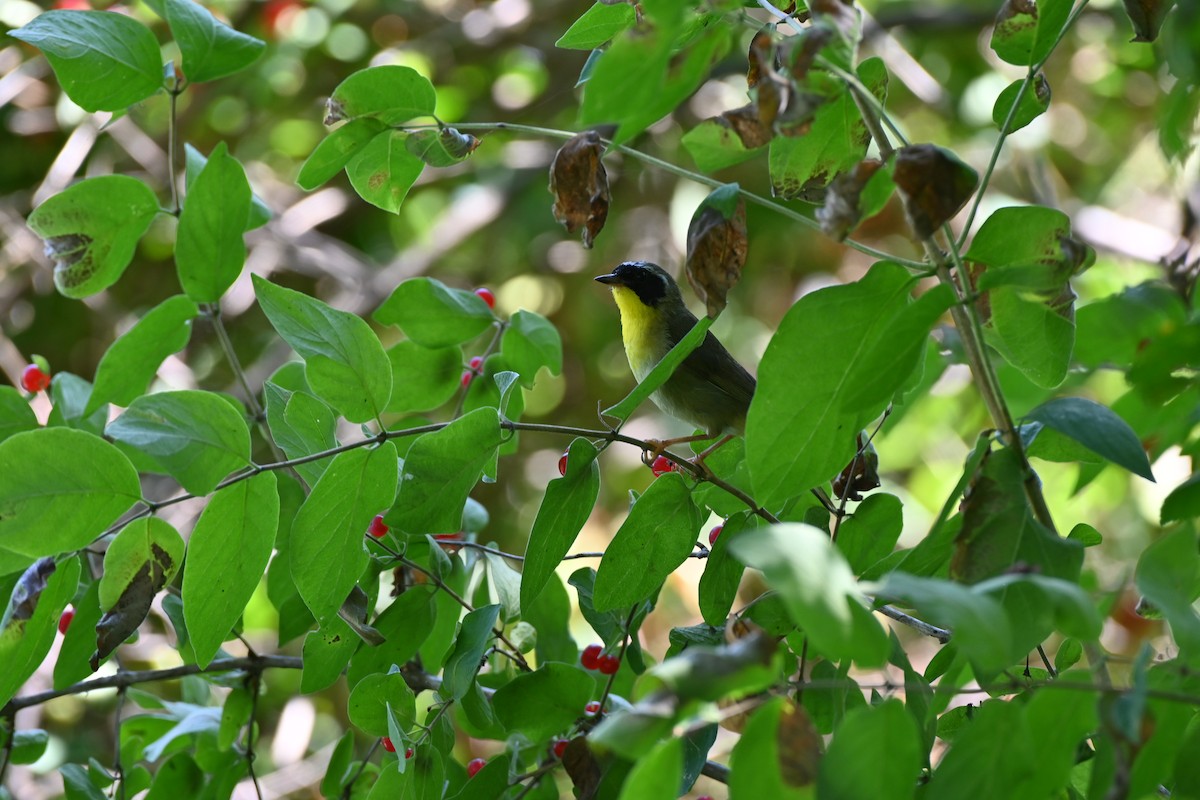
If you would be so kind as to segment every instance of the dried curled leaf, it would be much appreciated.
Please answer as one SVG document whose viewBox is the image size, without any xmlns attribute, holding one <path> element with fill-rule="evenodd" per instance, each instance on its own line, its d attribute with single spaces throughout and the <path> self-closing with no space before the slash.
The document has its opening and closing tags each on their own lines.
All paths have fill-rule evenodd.
<svg viewBox="0 0 1200 800">
<path fill-rule="evenodd" d="M 1175 4 L 1175 0 L 1123 0 L 1124 7 L 1127 15 L 1132 23 L 1135 35 L 1132 41 L 1137 42 L 1153 42 L 1157 37 L 1164 20 L 1167 14 Z"/>
<path fill-rule="evenodd" d="M 93 653 L 90 662 L 93 671 L 99 668 L 100 663 L 134 632 L 146 617 L 156 594 L 160 591 L 179 566 L 171 554 L 154 542 L 150 542 L 149 547 L 152 557 L 142 564 L 112 607 L 104 614 L 96 625 L 97 639 L 97 651 Z"/>
<path fill-rule="evenodd" d="M 386 640 L 377 629 L 367 624 L 368 613 L 371 607 L 370 600 L 364 591 L 356 585 L 338 611 L 338 615 L 368 646 L 375 647 L 382 645 Z"/>
<path fill-rule="evenodd" d="M 857 437 L 857 445 L 859 452 L 834 480 L 832 486 L 835 497 L 861 502 L 863 492 L 868 492 L 881 486 L 878 469 L 879 463 L 878 454 L 872 443 L 867 440 L 865 434 L 860 432 Z"/>
<path fill-rule="evenodd" d="M 905 209 L 915 234 L 922 239 L 929 237 L 945 222 L 952 218 L 967 202 L 978 183 L 978 173 L 948 150 L 929 144 L 908 145 L 897 151 L 893 179 L 905 198 Z"/>
<path fill-rule="evenodd" d="M 780 772 L 785 783 L 797 787 L 807 786 L 815 780 L 822 751 L 823 740 L 804 707 L 788 701 L 781 710 L 777 735 Z"/>
<path fill-rule="evenodd" d="M 824 233 L 837 241 L 842 241 L 864 216 L 864 210 L 861 202 L 863 190 L 871 179 L 883 165 L 883 161 L 868 159 L 860 162 L 853 169 L 841 174 L 831 183 L 826 192 L 823 206 L 816 211 L 816 217 Z"/>
<path fill-rule="evenodd" d="M 725 308 L 728 291 L 737 284 L 746 260 L 748 245 L 745 217 L 745 204 L 737 184 L 728 184 L 713 191 L 700 205 L 690 222 L 687 240 L 686 275 L 697 295 L 705 302 L 708 316 L 714 318 Z"/>
<path fill-rule="evenodd" d="M 602 161 L 604 130 L 593 129 L 576 134 L 558 150 L 551 165 L 549 189 L 555 197 L 553 208 L 555 219 L 571 233 L 582 227 L 582 242 L 585 248 L 591 248 L 595 238 L 603 228 L 608 213 L 610 198 L 607 174 Z"/>
<path fill-rule="evenodd" d="M 589 747 L 585 736 L 578 736 L 569 741 L 562 757 L 563 765 L 575 789 L 576 796 L 581 798 L 594 796 L 599 786 L 603 774 L 599 763 Z"/>
<path fill-rule="evenodd" d="M 716 123 L 733 131 L 739 138 L 746 149 L 754 149 L 768 144 L 772 137 L 769 125 L 763 123 L 760 117 L 760 109 L 754 103 L 724 112 L 713 119 Z"/>
<path fill-rule="evenodd" d="M 23 621 L 32 618 L 41 595 L 45 589 L 49 579 L 57 569 L 53 558 L 46 557 L 37 560 L 23 572 L 13 589 L 0 629 L 6 629 L 11 622 Z"/>
</svg>

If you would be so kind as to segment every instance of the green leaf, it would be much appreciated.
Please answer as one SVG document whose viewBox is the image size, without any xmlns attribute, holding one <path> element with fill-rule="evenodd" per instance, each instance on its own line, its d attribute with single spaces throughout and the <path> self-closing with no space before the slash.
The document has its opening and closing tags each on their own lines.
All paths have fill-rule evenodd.
<svg viewBox="0 0 1200 800">
<path fill-rule="evenodd" d="M 98 597 L 101 609 L 106 611 L 114 608 L 128 588 L 152 576 L 157 586 L 155 593 L 170 581 L 182 564 L 184 553 L 184 542 L 174 527 L 159 518 L 151 517 L 136 520 L 125 526 L 110 543 L 104 558 L 104 573 L 100 580 Z"/>
<path fill-rule="evenodd" d="M 108 409 L 106 405 L 89 415 L 84 414 L 92 393 L 92 385 L 84 379 L 66 372 L 61 372 L 54 376 L 51 391 L 51 395 L 54 405 L 46 425 L 51 427 L 63 425 L 96 434 L 101 435 L 108 417 Z"/>
<path fill-rule="evenodd" d="M 757 527 L 760 519 L 748 512 L 742 512 L 727 519 L 705 562 L 704 573 L 701 578 L 698 589 L 698 598 L 701 615 L 706 622 L 714 626 L 723 626 L 728 617 L 744 572 L 744 565 L 729 552 L 729 545 L 745 530 Z"/>
<path fill-rule="evenodd" d="M 402 281 L 374 314 L 374 319 L 382 324 L 399 326 L 408 338 L 424 348 L 440 348 L 461 344 L 474 338 L 493 324 L 495 318 L 491 310 L 483 300 L 472 292 L 448 287 L 434 279 L 421 277 Z"/>
<path fill-rule="evenodd" d="M 1073 4 L 1072 0 L 1043 0 L 1035 5 L 1006 0 L 998 15 L 992 33 L 990 45 L 1000 59 L 1015 66 L 1028 66 L 1042 63 L 1049 55 L 1066 23 Z"/>
<path fill-rule="evenodd" d="M 864 157 L 870 137 L 850 91 L 843 91 L 837 98 L 820 106 L 807 132 L 798 137 L 776 136 L 770 143 L 768 164 L 774 193 L 785 198 L 811 198 L 815 192 L 821 192 L 840 173 L 856 165 Z M 886 99 L 888 76 L 882 60 L 873 56 L 858 64 L 857 73 L 863 85 L 882 102 Z"/>
<path fill-rule="evenodd" d="M 177 752 L 166 760 L 157 770 L 150 790 L 145 796 L 144 800 L 176 800 L 181 797 L 198 796 L 204 786 L 207 776 L 189 752 Z"/>
<path fill-rule="evenodd" d="M 496 408 L 481 408 L 464 415 L 439 431 L 424 434 L 414 439 L 406 456 L 398 500 L 386 518 L 388 523 L 410 533 L 451 533 L 460 530 L 463 508 L 469 493 L 478 481 L 503 439 Z"/>
<path fill-rule="evenodd" d="M 820 652 L 834 659 L 851 658 L 863 665 L 880 665 L 886 660 L 889 647 L 884 629 L 862 608 L 862 594 L 848 564 L 823 531 L 802 523 L 783 523 L 745 533 L 731 544 L 733 554 L 747 565 L 762 570 L 768 584 L 780 594 L 794 622 L 803 629 Z M 856 604 L 865 614 L 858 614 L 852 609 Z"/>
<path fill-rule="evenodd" d="M 846 559 L 853 573 L 860 575 L 881 559 L 892 553 L 903 527 L 902 504 L 897 496 L 883 493 L 869 495 L 855 510 L 853 514 L 843 520 L 839 529 L 837 547 Z"/>
<path fill-rule="evenodd" d="M 186 346 L 190 338 L 193 319 L 199 314 L 196 304 L 186 296 L 176 295 L 165 300 L 147 312 L 135 325 L 113 342 L 102 357 L 96 369 L 95 383 L 84 413 L 90 414 L 110 402 L 120 406 L 128 406 L 143 393 L 165 359 Z"/>
<path fill-rule="evenodd" d="M 321 781 L 319 788 L 321 795 L 325 797 L 334 797 L 340 794 L 349 776 L 349 770 L 354 757 L 354 743 L 355 735 L 352 730 L 347 730 L 338 741 L 331 756 L 324 776 Z"/>
<path fill-rule="evenodd" d="M 347 677 L 348 684 L 352 686 L 368 674 L 387 671 L 392 664 L 403 664 L 412 659 L 422 644 L 432 631 L 437 607 L 435 601 L 436 588 L 432 586 L 415 586 L 407 590 L 398 597 L 372 622 L 372 626 L 386 639 L 386 645 L 379 647 L 361 647 L 352 657 Z"/>
<path fill-rule="evenodd" d="M 860 282 L 820 289 L 804 296 L 788 312 L 767 348 L 758 370 L 758 384 L 747 420 L 746 451 L 757 500 L 772 508 L 832 477 L 850 461 L 856 450 L 856 434 L 882 409 L 883 401 L 872 407 L 847 409 L 845 395 L 848 384 L 847 367 L 875 347 L 888 323 L 901 309 L 906 309 L 911 280 L 903 268 L 888 262 L 877 263 Z"/>
<path fill-rule="evenodd" d="M 501 351 L 512 370 L 519 374 L 521 385 L 526 388 L 532 388 L 539 368 L 546 367 L 553 376 L 562 372 L 562 343 L 558 332 L 549 320 L 531 311 L 520 310 L 513 314 L 501 340 Z"/>
<path fill-rule="evenodd" d="M 438 408 L 452 398 L 459 388 L 463 367 L 463 353 L 459 346 L 425 348 L 411 341 L 402 341 L 388 349 L 387 354 L 392 367 L 393 383 L 391 397 L 386 408 L 389 413 L 422 412 Z"/>
<path fill-rule="evenodd" d="M 267 418 L 272 437 L 290 460 L 329 450 L 338 445 L 335 435 L 337 415 L 329 406 L 312 395 L 302 391 L 289 392 L 268 381 L 264 389 Z M 295 470 L 309 486 L 314 485 L 328 466 L 327 458 L 295 465 Z"/>
<path fill-rule="evenodd" d="M 1039 72 L 1031 84 L 1021 93 L 1021 87 L 1025 85 L 1025 80 L 1015 81 L 1003 90 L 996 100 L 992 113 L 992 119 L 1001 130 L 1012 113 L 1012 121 L 1006 130 L 1010 133 L 1020 130 L 1048 110 L 1051 97 L 1050 86 L 1043 73 Z M 1013 107 L 1017 101 L 1018 93 L 1021 99 L 1014 114 Z"/>
<path fill-rule="evenodd" d="M 260 304 L 274 328 L 305 361 L 305 376 L 313 391 L 352 422 L 366 422 L 377 418 L 382 412 L 390 396 L 392 380 L 391 365 L 379 340 L 362 317 L 335 309 L 312 297 L 271 283 L 255 275 L 252 281 Z"/>
<path fill-rule="evenodd" d="M 250 721 L 254 704 L 254 699 L 249 689 L 244 686 L 238 686 L 228 694 L 222 707 L 222 713 L 218 738 L 218 748 L 222 750 L 229 750 L 238 739 L 242 729 Z"/>
<path fill-rule="evenodd" d="M 411 725 L 416 719 L 415 695 L 404 679 L 404 675 L 397 671 L 389 674 L 375 674 L 367 676 L 356 685 L 350 694 L 347 710 L 351 723 L 369 735 L 379 737 L 388 736 L 388 708 L 402 720 L 405 727 Z"/>
<path fill-rule="evenodd" d="M 479 670 L 484 653 L 495 635 L 494 628 L 501 608 L 497 603 L 473 610 L 465 615 L 453 648 L 446 661 L 443 671 L 443 690 L 456 700 L 461 699 L 471 687 Z"/>
<path fill-rule="evenodd" d="M 1162 612 L 1170 625 L 1172 634 L 1179 648 L 1181 659 L 1194 665 L 1200 657 L 1200 619 L 1193 604 L 1200 591 L 1200 555 L 1195 531 L 1188 527 L 1183 527 L 1159 539 L 1148 547 L 1139 558 L 1135 574 L 1135 583 L 1146 599 Z"/>
<path fill-rule="evenodd" d="M 433 115 L 436 101 L 435 91 L 429 80 L 408 66 L 386 65 L 359 70 L 342 81 L 335 89 L 328 102 L 327 124 L 343 119 L 353 120 L 362 117 L 372 117 L 389 127 L 401 124 L 413 118 Z"/>
<path fill-rule="evenodd" d="M 1132 363 L 1145 339 L 1159 335 L 1159 331 L 1174 330 L 1185 324 L 1187 313 L 1181 298 L 1175 290 L 1161 282 L 1145 282 L 1079 308 L 1076 315 L 1077 331 L 1075 358 L 1077 362 L 1092 368 L 1112 364 L 1126 369 Z"/>
<path fill-rule="evenodd" d="M 1165 526 L 1170 523 L 1186 520 L 1200 515 L 1200 473 L 1195 473 L 1178 486 L 1167 496 L 1163 502 L 1160 514 L 1160 524 Z"/>
<path fill-rule="evenodd" d="M 352 157 L 345 168 L 352 186 L 361 198 L 381 209 L 394 213 L 398 211 L 409 191 L 423 170 L 425 163 L 409 152 L 405 143 L 405 134 L 400 131 L 387 131 L 377 135 Z"/>
<path fill-rule="evenodd" d="M 63 553 L 88 546 L 103 530 L 142 496 L 138 476 L 128 459 L 114 446 L 95 435 L 67 428 L 43 428 L 10 436 L 0 444 L 0 473 L 6 477 L 0 484 L 0 575 L 23 568 L 38 557 Z"/>
<path fill-rule="evenodd" d="M 600 485 L 599 468 L 595 461 L 598 451 L 588 439 L 578 438 L 573 440 L 568 450 L 566 474 L 548 484 L 529 536 L 521 578 L 521 607 L 529 607 L 535 601 L 569 550 L 594 508 Z"/>
<path fill-rule="evenodd" d="M 1094 261 L 1094 254 L 1089 247 L 1071 238 L 1070 217 L 1057 209 L 1035 206 L 997 208 L 984 222 L 964 258 L 987 266 L 976 287 L 981 290 L 1004 286 L 1017 286 L 1045 293 L 1049 299 L 1063 287 L 1071 276 Z"/>
<path fill-rule="evenodd" d="M 993 327 L 995 335 L 990 341 L 1009 363 L 1035 384 L 1043 388 L 1055 388 L 1065 380 L 1075 339 L 1075 328 L 1073 320 L 1066 318 L 1040 300 L 1025 299 L 1017 290 L 1009 287 L 1001 287 L 989 291 Z"/>
<path fill-rule="evenodd" d="M 394 443 L 386 442 L 376 448 L 363 447 L 338 454 L 318 481 L 296 515 L 291 531 L 290 552 L 291 571 L 297 588 L 305 603 L 322 625 L 334 618 L 368 563 L 368 557 L 364 545 L 364 535 L 373 517 L 390 506 L 395 498 L 398 464 Z"/>
<path fill-rule="evenodd" d="M 831 744 L 820 764 L 818 792 L 822 800 L 869 798 L 876 800 L 905 800 L 913 797 L 922 767 L 922 754 L 919 750 L 920 735 L 913 718 L 897 699 L 889 699 L 879 705 L 856 708 L 850 711 L 836 730 Z M 873 765 L 868 769 L 863 769 L 864 764 Z"/>
<path fill-rule="evenodd" d="M 959 733 L 949 751 L 937 766 L 923 796 L 929 800 L 960 800 L 966 796 L 976 800 L 1003 800 L 1024 795 L 1014 794 L 1011 790 L 1033 771 L 1039 755 L 1031 743 L 1031 733 L 1024 719 L 1022 706 L 1016 703 L 987 702 L 982 704 L 969 724 Z"/>
<path fill-rule="evenodd" d="M 247 67 L 259 58 L 265 48 L 265 42 L 235 30 L 216 20 L 209 11 L 191 0 L 164 0 L 166 18 L 182 54 L 182 69 L 188 81 L 194 83 L 209 81 L 235 73 Z"/>
<path fill-rule="evenodd" d="M 661 386 L 668 380 L 683 360 L 701 345 L 716 318 L 705 315 L 681 338 L 628 395 L 618 403 L 603 410 L 603 417 L 615 417 L 623 422 Z"/>
<path fill-rule="evenodd" d="M 333 131 L 320 142 L 301 167 L 296 179 L 296 184 L 307 191 L 311 191 L 331 179 L 340 171 L 387 126 L 371 116 L 353 120 Z"/>
<path fill-rule="evenodd" d="M 684 134 L 681 141 L 702 173 L 711 173 L 747 161 L 763 152 L 763 147 L 748 148 L 733 127 L 721 117 L 714 117 L 703 121 Z"/>
<path fill-rule="evenodd" d="M 63 610 L 78 588 L 81 567 L 79 558 L 70 558 L 56 565 L 48 564 L 51 570 L 43 585 L 34 588 L 35 593 L 28 597 L 26 604 L 33 603 L 32 613 L 27 616 L 28 608 L 18 615 L 10 599 L 0 631 L 0 662 L 5 666 L 0 672 L 0 704 L 6 704 L 40 665 L 53 644 L 58 621 Z M 29 568 L 44 575 L 40 565 Z M 24 584 L 18 584 L 15 594 L 23 588 Z"/>
<path fill-rule="evenodd" d="M 323 691 L 338 681 L 360 642 L 358 637 L 346 622 L 338 616 L 322 621 L 319 630 L 307 632 L 302 649 L 303 669 L 299 691 L 307 694 Z"/>
<path fill-rule="evenodd" d="M 493 700 L 496 715 L 508 731 L 521 733 L 530 741 L 536 743 L 547 741 L 551 736 L 569 729 L 578 718 L 583 708 L 596 690 L 595 679 L 575 666 L 561 663 L 546 663 L 534 672 L 520 674 L 496 691 Z"/>
<path fill-rule="evenodd" d="M 68 97 L 86 111 L 120 111 L 153 95 L 162 85 L 162 62 L 158 43 L 148 28 L 130 16 L 108 12 L 54 10 L 39 14 L 30 23 L 8 34 L 38 48 L 45 54 Z"/>
<path fill-rule="evenodd" d="M 620 33 L 632 27 L 637 19 L 634 6 L 626 4 L 610 4 L 602 2 L 597 2 L 581 15 L 555 43 L 555 46 L 564 49 L 591 50 L 603 45 Z"/>
<path fill-rule="evenodd" d="M 64 793 L 65 800 L 106 800 L 106 796 L 91 780 L 81 764 L 63 764 L 59 771 L 63 780 Z"/>
<path fill-rule="evenodd" d="M 782 762 L 788 756 L 787 745 L 779 735 L 783 716 L 805 713 L 783 698 L 774 698 L 753 712 L 746 723 L 741 736 L 735 744 L 730 759 L 730 777 L 729 788 L 731 797 L 750 798 L 771 798 L 775 800 L 801 800 L 812 796 L 811 790 L 788 784 L 781 773 Z"/>
<path fill-rule="evenodd" d="M 1026 416 L 1075 440 L 1091 451 L 1141 477 L 1154 481 L 1150 463 L 1138 437 L 1124 420 L 1107 407 L 1082 397 L 1065 397 L 1050 400 L 1031 411 Z"/>
<path fill-rule="evenodd" d="M 91 675 L 93 671 L 89 663 L 92 653 L 96 651 L 96 633 L 95 628 L 102 614 L 99 604 L 99 581 L 92 581 L 83 596 L 74 601 L 75 616 L 63 639 L 54 667 L 53 682 L 54 689 L 62 689 Z"/>
<path fill-rule="evenodd" d="M 212 392 L 185 390 L 147 395 L 137 398 L 122 415 L 107 425 L 106 435 L 145 454 L 175 478 L 189 492 L 200 496 L 212 492 L 219 482 L 233 471 L 250 464 L 250 434 L 241 413 L 223 397 Z"/>
<path fill-rule="evenodd" d="M 700 511 L 691 500 L 690 492 L 682 475 L 675 471 L 658 477 L 634 504 L 628 516 L 612 539 L 597 570 L 594 599 L 595 610 L 604 611 L 626 608 L 654 596 L 667 577 L 686 560 L 692 551 L 702 519 Z"/>
<path fill-rule="evenodd" d="M 13 732 L 11 741 L 10 760 L 12 764 L 31 764 L 38 760 L 45 751 L 49 740 L 49 734 L 43 729 L 25 729 Z"/>
<path fill-rule="evenodd" d="M 198 520 L 189 539 L 182 591 L 185 618 L 197 662 L 203 667 L 210 662 L 247 606 L 265 571 L 273 550 L 279 513 L 279 499 L 275 474 L 266 472 L 222 490 L 211 499 Z"/>
<path fill-rule="evenodd" d="M 213 150 L 202 170 L 190 184 L 179 220 L 176 247 L 176 264 L 181 285 L 188 296 L 198 303 L 216 303 L 240 274 L 247 255 L 243 237 L 251 205 L 251 190 L 241 164 L 227 152 L 226 144 L 222 141 Z M 167 0 L 173 3 L 183 3 L 191 0 Z"/>
<path fill-rule="evenodd" d="M 683 742 L 681 738 L 672 737 L 661 743 L 637 760 L 623 785 L 619 800 L 675 800 L 679 793 L 680 774 L 683 770 Z"/>
<path fill-rule="evenodd" d="M 47 253 L 55 261 L 54 278 L 56 287 L 63 296 L 77 298 L 91 296 L 114 284 L 121 276 L 131 261 L 138 242 L 153 221 L 158 209 L 157 200 L 149 188 L 136 179 L 119 174 L 86 179 L 49 198 L 30 214 L 26 224 L 44 241 Z M 104 12 L 104 16 L 127 20 L 121 15 Z M 103 13 L 99 12 L 68 12 L 72 14 Z"/>
<path fill-rule="evenodd" d="M 185 144 L 185 188 L 189 191 L 207 164 L 208 159 L 190 144 Z M 256 194 L 252 194 L 250 208 L 244 229 L 248 231 L 262 226 L 272 218 L 272 212 L 263 200 Z"/>
<path fill-rule="evenodd" d="M 18 433 L 35 430 L 39 425 L 37 417 L 29 403 L 15 387 L 5 386 L 0 386 L 0 443 Z"/>
</svg>

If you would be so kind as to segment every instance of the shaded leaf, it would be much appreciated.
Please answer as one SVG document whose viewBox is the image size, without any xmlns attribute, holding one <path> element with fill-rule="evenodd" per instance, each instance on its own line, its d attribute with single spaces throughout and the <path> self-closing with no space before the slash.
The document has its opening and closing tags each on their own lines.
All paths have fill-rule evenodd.
<svg viewBox="0 0 1200 800">
<path fill-rule="evenodd" d="M 1050 400 L 1031 411 L 1026 416 L 1075 440 L 1091 451 L 1137 475 L 1153 482 L 1154 478 L 1148 458 L 1139 438 L 1124 420 L 1107 407 L 1082 397 L 1064 397 Z"/>
<path fill-rule="evenodd" d="M 1021 88 L 1026 85 L 1024 80 L 1015 81 L 1003 90 L 998 97 L 992 111 L 993 122 L 1001 129 L 1010 133 L 1019 130 L 1027 125 L 1047 110 L 1051 99 L 1051 88 L 1044 74 L 1039 71 L 1030 86 L 1022 93 Z M 1014 111 L 1013 107 L 1019 94 L 1021 98 Z M 1011 122 L 1005 128 L 1005 123 L 1011 118 Z"/>
<path fill-rule="evenodd" d="M 804 709 L 783 698 L 774 698 L 753 712 L 733 749 L 730 761 L 730 795 L 737 797 L 774 798 L 778 800 L 798 800 L 812 794 L 802 790 L 804 784 L 792 783 L 800 774 L 799 765 L 811 766 L 810 777 L 815 777 L 817 764 L 820 756 L 820 737 L 811 726 Z M 805 736 L 806 721 L 811 734 Z M 792 717 L 801 718 L 793 722 Z"/>
<path fill-rule="evenodd" d="M 881 210 L 894 189 L 890 170 L 878 159 L 866 159 L 836 177 L 825 192 L 824 203 L 816 212 L 816 218 L 825 234 L 838 241 L 843 241 L 863 218 L 868 218 Z"/>
<path fill-rule="evenodd" d="M 131 328 L 112 343 L 102 357 L 96 369 L 95 383 L 84 413 L 88 415 L 110 402 L 120 406 L 127 406 L 144 392 L 163 361 L 170 355 L 184 348 L 190 339 L 193 319 L 197 316 L 198 310 L 194 302 L 185 296 L 176 295 L 160 303 L 149 311 Z"/>
<path fill-rule="evenodd" d="M 978 182 L 978 173 L 948 150 L 933 145 L 921 144 L 904 146 L 896 151 L 893 178 L 905 198 L 905 210 L 914 233 L 921 239 L 928 238 L 957 213 L 971 197 Z"/>
<path fill-rule="evenodd" d="M 453 648 L 447 658 L 443 670 L 443 688 L 453 699 L 461 699 L 471 687 L 480 668 L 484 653 L 495 636 L 494 627 L 498 618 L 500 607 L 497 603 L 469 611 L 464 617 Z"/>
<path fill-rule="evenodd" d="M 1127 15 L 1131 21 L 1135 35 L 1132 41 L 1139 42 L 1152 42 L 1156 40 L 1160 29 L 1167 15 L 1175 5 L 1175 0 L 1122 0 Z"/>
<path fill-rule="evenodd" d="M 154 598 L 181 567 L 185 543 L 173 527 L 157 518 L 143 518 L 126 525 L 110 545 L 105 555 L 105 571 L 100 583 L 99 602 L 104 613 L 96 626 L 96 650 L 91 659 L 92 671 L 137 629 L 148 613 Z"/>
<path fill-rule="evenodd" d="M 595 690 L 595 679 L 573 665 L 558 663 L 546 663 L 533 672 L 520 674 L 496 691 L 493 701 L 496 715 L 507 731 L 519 731 L 532 742 L 544 742 L 557 733 L 569 729 L 578 717 Z"/>
</svg>

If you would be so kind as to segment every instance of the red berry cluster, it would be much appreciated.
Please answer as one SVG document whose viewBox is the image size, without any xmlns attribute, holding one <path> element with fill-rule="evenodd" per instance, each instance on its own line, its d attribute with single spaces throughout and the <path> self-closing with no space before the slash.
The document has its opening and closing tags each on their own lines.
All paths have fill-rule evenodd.
<svg viewBox="0 0 1200 800">
<path fill-rule="evenodd" d="M 581 662 L 585 669 L 598 671 L 606 675 L 612 675 L 618 671 L 620 664 L 620 657 L 604 653 L 601 644 L 592 644 L 585 648 L 581 655 Z"/>
<path fill-rule="evenodd" d="M 390 737 L 383 737 L 381 740 L 381 744 L 386 751 L 392 753 L 396 752 L 396 747 Z M 413 758 L 415 751 L 411 746 L 405 749 L 405 758 L 409 759 Z"/>
</svg>

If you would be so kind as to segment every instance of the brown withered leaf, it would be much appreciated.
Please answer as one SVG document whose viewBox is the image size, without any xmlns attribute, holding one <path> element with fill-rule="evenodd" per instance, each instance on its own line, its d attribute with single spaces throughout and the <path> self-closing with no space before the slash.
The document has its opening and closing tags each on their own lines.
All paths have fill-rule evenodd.
<svg viewBox="0 0 1200 800">
<path fill-rule="evenodd" d="M 786 66 L 791 77 L 797 82 L 803 82 L 807 77 L 818 56 L 834 36 L 834 30 L 826 26 L 813 26 L 805 29 L 805 34 L 790 38 L 785 46 L 781 61 Z"/>
<path fill-rule="evenodd" d="M 97 641 L 97 651 L 93 653 L 90 662 L 93 671 L 99 668 L 100 663 L 131 635 L 145 619 L 155 596 L 165 585 L 168 574 L 173 574 L 177 566 L 170 554 L 156 543 L 150 542 L 150 549 L 152 557 L 142 564 L 111 609 L 104 614 L 96 625 Z"/>
<path fill-rule="evenodd" d="M 928 238 L 945 222 L 952 218 L 968 201 L 978 183 L 978 173 L 949 151 L 931 144 L 907 145 L 897 151 L 893 178 L 905 201 L 904 206 L 911 226 L 919 238 Z"/>
<path fill-rule="evenodd" d="M 603 770 L 589 747 L 585 736 L 578 736 L 570 740 L 562 757 L 564 767 L 574 786 L 577 798 L 581 800 L 593 798 L 600 784 Z"/>
<path fill-rule="evenodd" d="M 860 432 L 857 437 L 857 446 L 862 455 L 857 454 L 833 481 L 832 488 L 836 497 L 857 501 L 863 500 L 861 492 L 868 492 L 881 486 L 878 470 L 879 459 L 878 454 L 871 442 L 867 441 L 864 433 Z"/>
<path fill-rule="evenodd" d="M 22 573 L 12 591 L 7 609 L 4 615 L 5 626 L 11 622 L 27 620 L 32 618 L 42 593 L 46 588 L 49 578 L 57 571 L 54 558 L 46 557 L 37 560 Z"/>
<path fill-rule="evenodd" d="M 863 189 L 872 176 L 883 166 L 883 162 L 875 159 L 868 159 L 860 162 L 852 169 L 837 176 L 827 189 L 824 200 L 824 205 L 816 211 L 816 217 L 824 233 L 837 241 L 842 241 L 859 222 L 863 215 L 860 205 L 860 199 Z"/>
<path fill-rule="evenodd" d="M 557 152 L 550 168 L 549 189 L 555 197 L 553 208 L 555 219 L 571 233 L 582 227 L 582 243 L 585 248 L 591 248 L 595 238 L 603 228 L 609 210 L 610 196 L 607 174 L 602 161 L 604 147 L 602 139 L 612 134 L 613 129 L 596 128 L 579 133 L 566 142 Z"/>
<path fill-rule="evenodd" d="M 385 639 L 379 631 L 366 623 L 370 606 L 370 602 L 365 592 L 356 585 L 338 611 L 338 616 L 369 646 L 375 647 L 385 643 Z"/>
<path fill-rule="evenodd" d="M 700 298 L 705 302 L 708 316 L 714 318 L 725 308 L 728 291 L 737 284 L 746 260 L 748 245 L 745 217 L 745 204 L 737 184 L 726 184 L 708 195 L 695 213 L 689 226 L 687 245 L 686 272 L 689 282 Z"/>
<path fill-rule="evenodd" d="M 739 138 L 746 149 L 754 149 L 768 144 L 772 138 L 770 129 L 760 121 L 759 110 L 754 103 L 745 106 L 727 111 L 714 118 L 714 122 L 732 130 Z"/>
<path fill-rule="evenodd" d="M 1132 41 L 1137 42 L 1153 42 L 1157 37 L 1163 22 L 1167 14 L 1175 4 L 1175 0 L 1123 0 L 1125 11 L 1132 24 L 1135 35 Z"/>
<path fill-rule="evenodd" d="M 776 57 L 774 53 L 774 42 L 772 34 L 774 30 L 774 24 L 762 27 L 751 40 L 748 50 L 748 64 L 747 79 L 748 87 L 752 89 L 758 85 L 764 70 L 773 70 Z"/>
<path fill-rule="evenodd" d="M 777 741 L 780 771 L 785 783 L 797 787 L 807 786 L 815 780 L 822 751 L 822 739 L 804 707 L 789 702 L 782 705 L 777 732 Z"/>
</svg>

